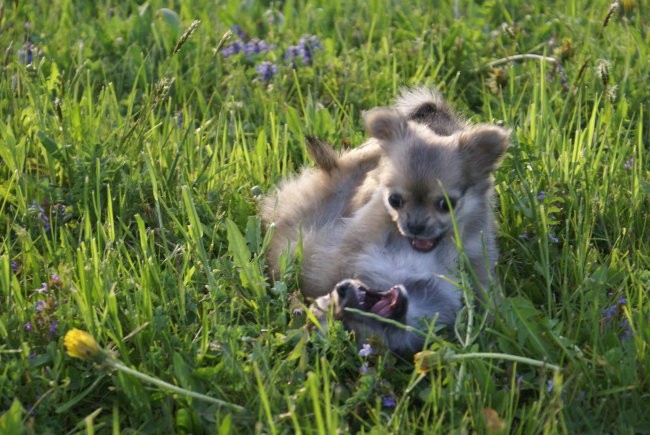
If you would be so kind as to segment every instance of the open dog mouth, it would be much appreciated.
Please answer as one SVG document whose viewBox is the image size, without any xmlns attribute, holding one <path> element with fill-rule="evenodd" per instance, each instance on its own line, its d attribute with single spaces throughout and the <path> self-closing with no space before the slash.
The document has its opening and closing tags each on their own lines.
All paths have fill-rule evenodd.
<svg viewBox="0 0 650 435">
<path fill-rule="evenodd" d="M 432 239 L 424 239 L 412 237 L 408 237 L 411 245 L 414 250 L 422 252 L 429 252 L 433 250 L 438 244 L 443 236 L 440 236 Z"/>
<path fill-rule="evenodd" d="M 392 317 L 395 313 L 402 303 L 403 296 L 399 286 L 395 286 L 384 292 L 373 292 L 359 287 L 355 288 L 355 292 L 360 309 L 384 317 Z"/>
<path fill-rule="evenodd" d="M 380 291 L 368 288 L 363 282 L 357 280 L 349 279 L 337 284 L 334 290 L 338 297 L 338 303 L 341 309 L 351 308 L 374 314 L 383 317 L 398 320 L 405 315 L 408 305 L 408 295 L 406 290 L 403 285 L 398 284 L 385 291 Z"/>
</svg>

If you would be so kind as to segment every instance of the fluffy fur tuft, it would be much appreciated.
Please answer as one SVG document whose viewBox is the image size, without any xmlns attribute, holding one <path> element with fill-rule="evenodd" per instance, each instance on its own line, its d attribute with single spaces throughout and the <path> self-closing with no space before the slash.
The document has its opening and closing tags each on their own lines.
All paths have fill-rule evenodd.
<svg viewBox="0 0 650 435">
<path fill-rule="evenodd" d="M 446 103 L 439 92 L 423 87 L 417 87 L 410 89 L 406 88 L 402 90 L 395 104 L 395 108 L 404 116 L 408 119 L 427 126 L 437 134 L 441 136 L 448 136 L 456 132 L 463 130 L 465 124 Z"/>
</svg>

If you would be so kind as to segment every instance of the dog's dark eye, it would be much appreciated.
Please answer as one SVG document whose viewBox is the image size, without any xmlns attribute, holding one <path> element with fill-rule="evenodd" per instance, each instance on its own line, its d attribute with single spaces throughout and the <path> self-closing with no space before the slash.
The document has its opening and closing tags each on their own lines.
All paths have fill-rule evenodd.
<svg viewBox="0 0 650 435">
<path fill-rule="evenodd" d="M 398 209 L 403 206 L 404 202 L 403 197 L 399 194 L 393 193 L 395 194 L 391 194 L 388 198 L 388 201 L 391 207 L 395 208 L 393 209 Z"/>
<path fill-rule="evenodd" d="M 435 205 L 436 209 L 441 212 L 445 212 L 445 213 L 450 211 L 450 208 L 454 208 L 456 204 L 456 199 L 452 198 L 448 198 L 448 202 L 446 198 L 441 198 Z"/>
</svg>

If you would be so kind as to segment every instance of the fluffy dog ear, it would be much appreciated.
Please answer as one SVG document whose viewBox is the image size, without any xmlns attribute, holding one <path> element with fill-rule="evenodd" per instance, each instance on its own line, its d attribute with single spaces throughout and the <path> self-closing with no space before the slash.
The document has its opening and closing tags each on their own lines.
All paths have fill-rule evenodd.
<svg viewBox="0 0 650 435">
<path fill-rule="evenodd" d="M 509 144 L 509 139 L 510 131 L 504 129 L 494 125 L 479 124 L 461 133 L 458 140 L 460 153 L 469 175 L 480 177 L 486 176 L 497 168 Z"/>
<path fill-rule="evenodd" d="M 363 116 L 366 130 L 370 136 L 378 139 L 383 142 L 391 142 L 404 137 L 408 131 L 408 123 L 405 117 L 396 110 L 388 108 L 377 108 L 364 112 Z"/>
<path fill-rule="evenodd" d="M 319 168 L 329 173 L 338 168 L 339 162 L 339 157 L 337 153 L 334 149 L 331 144 L 313 136 L 306 136 L 307 144 L 307 150 Z"/>
</svg>

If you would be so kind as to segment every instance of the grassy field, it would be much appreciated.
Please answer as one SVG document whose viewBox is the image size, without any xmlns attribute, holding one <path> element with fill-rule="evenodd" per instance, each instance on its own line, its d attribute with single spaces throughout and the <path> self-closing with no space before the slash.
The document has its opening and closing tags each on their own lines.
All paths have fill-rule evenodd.
<svg viewBox="0 0 650 435">
<path fill-rule="evenodd" d="M 643 0 L 622 0 L 617 9 L 605 0 L 448 2 L 372 0 L 366 2 L 288 1 L 116 1 L 86 2 L 34 0 L 1 2 L 0 43 L 3 55 L 0 84 L 0 433 L 422 433 L 650 433 L 650 180 L 649 176 L 650 10 Z M 256 216 L 259 198 L 281 179 L 308 164 L 303 135 L 314 134 L 344 148 L 364 141 L 361 111 L 390 103 L 402 85 L 434 85 L 472 122 L 501 122 L 512 130 L 512 146 L 497 176 L 500 259 L 498 270 L 506 297 L 487 323 L 466 309 L 457 322 L 457 337 L 434 339 L 427 350 L 428 368 L 397 360 L 375 344 L 374 354 L 359 354 L 351 337 L 339 324 L 323 336 L 304 326 L 310 321 L 292 314 L 292 295 L 299 287 L 296 265 L 279 283 L 270 281 L 264 264 L 265 232 Z M 227 402 L 221 405 L 152 384 L 107 364 L 73 358 L 65 352 L 63 336 L 74 327 L 89 332 L 113 361 L 181 388 Z M 559 365 L 561 371 L 529 364 L 523 358 Z"/>
</svg>

